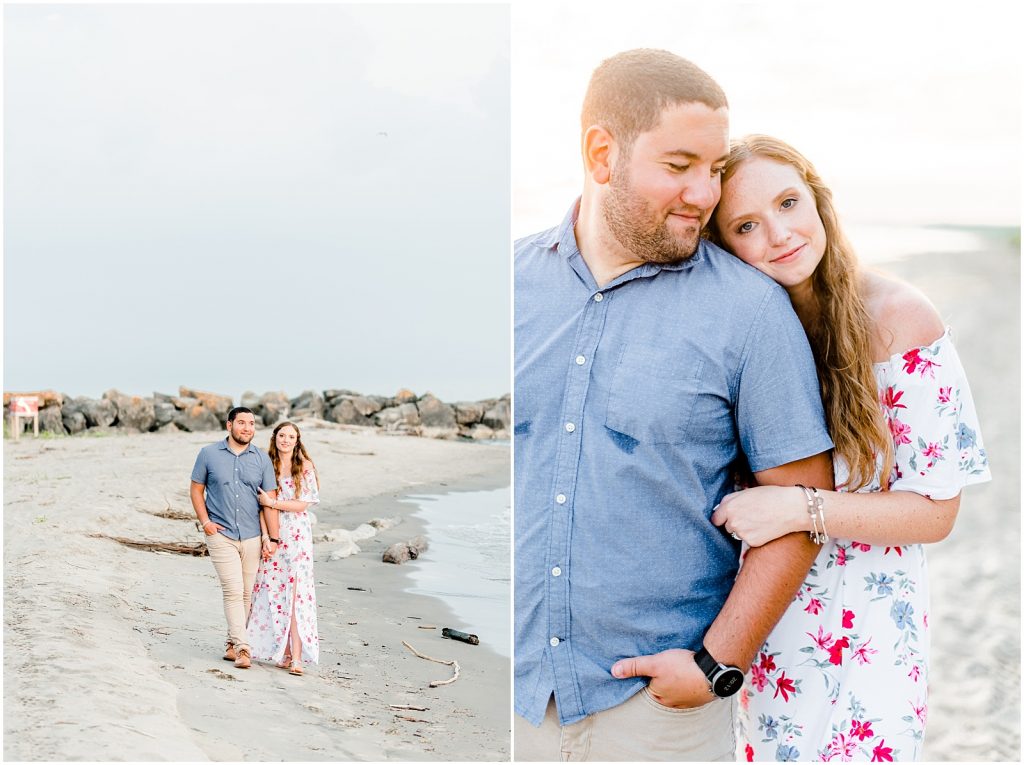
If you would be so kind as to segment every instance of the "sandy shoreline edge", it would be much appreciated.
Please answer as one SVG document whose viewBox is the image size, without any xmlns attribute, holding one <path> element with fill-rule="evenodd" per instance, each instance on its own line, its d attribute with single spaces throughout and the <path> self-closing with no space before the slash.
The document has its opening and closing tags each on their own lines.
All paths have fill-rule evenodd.
<svg viewBox="0 0 1024 765">
<path fill-rule="evenodd" d="M 485 648 L 441 639 L 441 626 L 459 626 L 443 601 L 406 592 L 411 582 L 407 570 L 379 562 L 385 546 L 423 532 L 403 495 L 482 490 L 509 485 L 509 447 L 310 428 L 304 432 L 325 484 L 317 529 L 350 528 L 376 517 L 403 516 L 402 523 L 361 544 L 363 552 L 341 561 L 326 561 L 331 544 L 318 544 L 315 555 L 321 643 L 321 664 L 299 679 L 264 664 L 244 672 L 219 659 L 224 629 L 219 590 L 209 560 L 130 549 L 86 534 L 98 531 L 117 536 L 187 542 L 200 537 L 191 522 L 154 517 L 152 512 L 188 510 L 187 481 L 196 450 L 220 434 L 141 435 L 23 441 L 5 448 L 5 760 L 508 760 L 510 660 Z M 451 668 L 419 659 L 402 646 L 403 639 L 428 656 L 460 661 L 462 675 L 455 684 L 429 690 L 428 681 L 449 678 Z M 393 710 L 390 705 L 427 706 L 427 711 Z"/>
</svg>

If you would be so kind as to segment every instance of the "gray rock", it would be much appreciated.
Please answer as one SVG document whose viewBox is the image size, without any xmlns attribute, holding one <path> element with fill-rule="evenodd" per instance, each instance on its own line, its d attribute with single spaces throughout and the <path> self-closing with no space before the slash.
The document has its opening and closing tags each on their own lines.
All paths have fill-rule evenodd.
<svg viewBox="0 0 1024 765">
<path fill-rule="evenodd" d="M 495 430 L 508 430 L 510 419 L 510 410 L 509 401 L 505 399 L 501 399 L 492 407 L 485 412 L 481 420 L 483 424 Z"/>
<path fill-rule="evenodd" d="M 382 555 L 382 561 L 387 563 L 400 564 L 404 562 L 418 558 L 421 552 L 427 549 L 428 545 L 426 539 L 420 535 L 407 542 L 396 543 L 387 548 Z"/>
<path fill-rule="evenodd" d="M 418 399 L 415 393 L 408 389 L 403 388 L 397 392 L 394 398 L 399 404 L 408 403 L 413 403 Z"/>
<path fill-rule="evenodd" d="M 174 418 L 173 423 L 183 430 L 191 432 L 216 431 L 225 429 L 226 420 L 222 422 L 221 419 L 201 405 L 197 404 L 191 408 L 177 412 Z"/>
<path fill-rule="evenodd" d="M 199 404 L 199 400 L 193 397 L 181 397 L 176 396 L 171 397 L 171 401 L 177 410 L 182 411 L 189 409 Z"/>
<path fill-rule="evenodd" d="M 340 402 L 329 411 L 327 418 L 331 421 L 342 424 L 367 426 L 374 425 L 372 421 L 358 411 L 353 401 L 347 398 L 342 398 Z"/>
<path fill-rule="evenodd" d="M 96 400 L 83 397 L 79 397 L 74 400 L 74 407 L 84 415 L 89 427 L 108 427 L 115 421 L 117 414 L 116 404 L 106 399 Z"/>
<path fill-rule="evenodd" d="M 280 421 L 289 418 L 291 409 L 289 400 L 285 392 L 269 392 L 262 395 L 259 401 L 260 411 L 265 426 L 271 426 Z"/>
<path fill-rule="evenodd" d="M 155 429 L 157 430 L 153 431 L 161 434 L 173 433 L 177 433 L 182 432 L 180 428 L 173 422 L 168 422 Z"/>
<path fill-rule="evenodd" d="M 68 432 L 63 423 L 61 406 L 52 405 L 39 409 L 38 415 L 40 430 L 60 435 L 66 435 Z"/>
<path fill-rule="evenodd" d="M 459 435 L 468 438 L 475 440 L 486 440 L 494 438 L 495 431 L 491 428 L 481 423 L 475 423 L 469 426 L 462 426 L 459 430 Z"/>
<path fill-rule="evenodd" d="M 414 403 L 406 403 L 395 407 L 384 409 L 374 415 L 374 420 L 377 425 L 387 430 L 396 431 L 409 431 L 420 425 L 419 413 Z"/>
<path fill-rule="evenodd" d="M 211 412 L 220 420 L 222 424 L 226 422 L 228 414 L 233 405 L 233 401 L 230 397 L 180 386 L 179 389 L 179 396 L 186 398 L 196 398 L 204 408 Z"/>
<path fill-rule="evenodd" d="M 357 392 L 345 389 L 329 389 L 322 392 L 325 400 L 329 405 L 332 404 L 337 403 L 337 399 L 344 397 L 353 397 L 361 395 Z"/>
<path fill-rule="evenodd" d="M 420 422 L 425 428 L 448 429 L 454 433 L 457 424 L 454 409 L 428 393 L 416 403 Z"/>
<path fill-rule="evenodd" d="M 87 421 L 84 415 L 81 411 L 66 406 L 61 409 L 62 424 L 68 433 L 74 435 L 87 429 L 88 425 Z"/>
<path fill-rule="evenodd" d="M 171 395 L 158 392 L 154 392 L 153 397 L 154 403 L 168 403 L 173 404 L 176 397 Z"/>
<path fill-rule="evenodd" d="M 160 401 L 154 400 L 153 406 L 154 416 L 154 420 L 153 427 L 158 430 L 164 426 L 172 422 L 177 411 L 173 403 L 169 401 Z"/>
<path fill-rule="evenodd" d="M 308 417 L 323 418 L 325 411 L 325 398 L 315 391 L 307 390 L 294 399 L 290 400 L 291 412 L 291 417 L 295 418 L 302 417 Z"/>
<path fill-rule="evenodd" d="M 255 392 L 247 391 L 242 394 L 240 402 L 240 406 L 251 409 L 255 414 L 260 407 L 259 397 Z"/>
<path fill-rule="evenodd" d="M 350 399 L 356 410 L 361 414 L 368 417 L 380 411 L 384 408 L 384 400 L 380 397 L 369 397 L 356 395 Z"/>
<path fill-rule="evenodd" d="M 453 406 L 456 420 L 459 425 L 470 425 L 480 422 L 486 410 L 484 404 L 480 402 L 456 402 Z"/>
<path fill-rule="evenodd" d="M 122 427 L 131 428 L 143 432 L 150 430 L 156 423 L 155 407 L 152 400 L 136 396 L 129 396 L 113 389 L 104 393 L 104 398 L 114 403 L 118 413 L 117 424 Z"/>
</svg>

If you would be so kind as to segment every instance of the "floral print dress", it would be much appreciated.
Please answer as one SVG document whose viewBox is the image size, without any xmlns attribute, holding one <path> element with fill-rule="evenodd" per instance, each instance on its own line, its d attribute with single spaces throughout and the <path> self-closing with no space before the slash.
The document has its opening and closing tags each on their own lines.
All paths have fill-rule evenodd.
<svg viewBox="0 0 1024 765">
<path fill-rule="evenodd" d="M 921 756 L 928 705 L 929 607 L 926 565 L 923 545 L 893 546 L 866 544 L 855 540 L 833 539 L 824 544 L 797 596 L 758 653 L 740 695 L 740 741 L 747 761 L 914 761 Z M 948 331 L 930 346 L 916 348 L 874 365 L 880 401 L 896 448 L 891 490 L 915 492 L 937 500 L 954 497 L 967 485 L 991 479 L 971 393 Z M 847 465 L 835 459 L 836 485 L 840 488 L 848 479 Z M 880 491 L 878 476 L 860 491 Z"/>
<path fill-rule="evenodd" d="M 313 569 L 313 540 L 310 514 L 281 511 L 279 515 L 281 543 L 272 558 L 261 562 L 254 585 L 247 631 L 253 658 L 259 660 L 281 662 L 288 647 L 288 630 L 293 607 L 302 645 L 302 662 L 318 662 L 319 648 Z M 301 490 L 296 498 L 295 484 L 291 476 L 278 478 L 280 500 L 298 499 L 313 505 L 320 502 L 314 469 L 310 468 L 303 473 Z"/>
</svg>

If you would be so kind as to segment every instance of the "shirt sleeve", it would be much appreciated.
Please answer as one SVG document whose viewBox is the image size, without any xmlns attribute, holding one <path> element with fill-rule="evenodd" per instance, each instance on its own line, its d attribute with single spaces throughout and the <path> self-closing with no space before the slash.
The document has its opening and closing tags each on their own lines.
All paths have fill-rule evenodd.
<svg viewBox="0 0 1024 765">
<path fill-rule="evenodd" d="M 784 290 L 772 287 L 768 292 L 747 337 L 743 361 L 736 386 L 736 422 L 741 445 L 753 472 L 765 470 L 827 451 L 834 446 L 827 430 L 813 358 L 806 336 Z"/>
<path fill-rule="evenodd" d="M 208 473 L 208 467 L 205 449 L 201 449 L 197 456 L 191 476 L 191 481 L 201 484 L 206 485 Z"/>
<path fill-rule="evenodd" d="M 264 491 L 269 492 L 278 488 L 276 478 L 274 472 L 272 460 L 265 453 L 261 453 L 263 458 L 263 475 L 261 483 L 261 487 Z"/>
<path fill-rule="evenodd" d="M 889 361 L 886 380 L 880 391 L 881 405 L 894 442 L 895 460 L 891 489 L 915 492 L 934 499 L 947 499 L 957 496 L 965 486 L 990 480 L 991 475 L 975 407 L 966 376 L 948 331 L 932 345 L 912 349 Z"/>
<path fill-rule="evenodd" d="M 313 468 L 308 468 L 303 472 L 301 492 L 298 498 L 300 501 L 307 502 L 311 505 L 320 503 L 316 474 Z"/>
</svg>

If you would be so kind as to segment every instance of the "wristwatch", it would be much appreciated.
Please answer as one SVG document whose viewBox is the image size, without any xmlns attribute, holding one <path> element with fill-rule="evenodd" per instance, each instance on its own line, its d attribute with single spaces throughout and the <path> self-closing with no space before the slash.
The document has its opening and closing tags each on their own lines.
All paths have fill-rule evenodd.
<svg viewBox="0 0 1024 765">
<path fill-rule="evenodd" d="M 696 653 L 694 657 L 696 663 L 708 679 L 712 693 L 719 698 L 726 698 L 736 693 L 741 687 L 743 683 L 744 673 L 738 668 L 734 666 L 724 665 L 715 660 L 703 645 Z"/>
<path fill-rule="evenodd" d="M 272 537 L 268 537 L 269 541 L 272 542 L 276 544 L 280 544 L 280 539 L 277 539 Z"/>
</svg>

